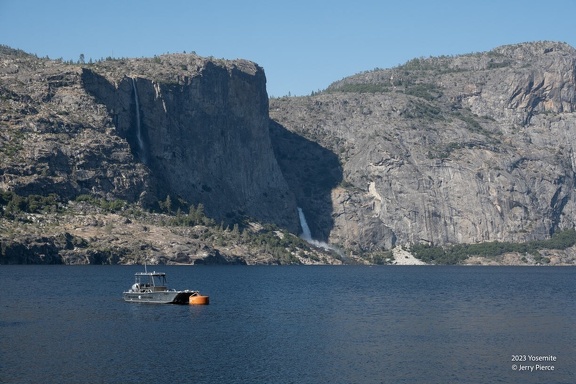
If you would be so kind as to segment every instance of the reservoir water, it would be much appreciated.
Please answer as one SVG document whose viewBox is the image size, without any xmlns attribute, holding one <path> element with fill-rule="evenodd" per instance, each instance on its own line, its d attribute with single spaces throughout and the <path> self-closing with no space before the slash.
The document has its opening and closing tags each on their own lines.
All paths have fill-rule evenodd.
<svg viewBox="0 0 576 384">
<path fill-rule="evenodd" d="M 120 296 L 132 284 L 134 273 L 143 269 L 139 266 L 2 266 L 0 275 L 0 383 L 347 383 L 576 383 L 576 268 L 549 267 L 331 266 L 316 267 L 240 266 L 154 266 L 147 269 L 166 272 L 170 288 L 199 290 L 211 298 L 208 306 L 157 305 L 125 303 Z"/>
</svg>

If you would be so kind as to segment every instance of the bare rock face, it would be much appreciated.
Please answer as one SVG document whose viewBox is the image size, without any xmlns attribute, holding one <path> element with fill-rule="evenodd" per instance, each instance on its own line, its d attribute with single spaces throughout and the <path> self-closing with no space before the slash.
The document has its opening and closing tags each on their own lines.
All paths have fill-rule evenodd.
<svg viewBox="0 0 576 384">
<path fill-rule="evenodd" d="M 204 59 L 197 56 L 181 54 L 162 56 L 144 66 L 140 60 L 127 61 L 122 71 L 104 66 L 82 70 L 82 78 L 85 88 L 107 107 L 121 136 L 125 137 L 131 145 L 133 153 L 149 168 L 155 180 L 160 196 L 171 195 L 196 204 L 203 203 L 208 215 L 223 220 L 245 215 L 267 222 L 271 222 L 295 231 L 298 227 L 295 200 L 279 168 L 273 153 L 268 130 L 268 104 L 264 71 L 253 63 L 242 60 L 230 62 Z"/>
<path fill-rule="evenodd" d="M 80 194 L 93 194 L 109 199 L 118 198 L 133 201 L 144 191 L 150 188 L 150 177 L 144 166 L 135 162 L 128 143 L 117 134 L 112 120 L 103 106 L 96 103 L 91 95 L 86 92 L 81 83 L 81 71 L 78 67 L 42 59 L 3 47 L 0 51 L 0 125 L 2 129 L 0 135 L 0 189 L 14 191 L 21 195 L 36 194 L 40 195 L 57 194 L 64 200 L 71 199 Z"/>
<path fill-rule="evenodd" d="M 241 215 L 282 226 L 297 233 L 299 227 L 295 200 L 274 157 L 268 130 L 268 101 L 264 71 L 254 63 L 244 60 L 230 61 L 202 58 L 193 54 L 176 54 L 144 59 L 107 60 L 84 66 L 43 59 L 5 47 L 0 48 L 0 122 L 2 129 L 0 136 L 0 189 L 14 191 L 21 195 L 57 193 L 64 201 L 85 193 L 109 199 L 121 199 L 149 206 L 170 196 L 172 200 L 181 199 L 196 205 L 202 203 L 208 215 L 223 222 Z"/>
<path fill-rule="evenodd" d="M 416 59 L 396 68 L 366 72 L 336 82 L 324 92 L 310 97 L 276 99 L 271 101 L 270 113 L 276 124 L 319 145 L 339 157 L 342 168 L 341 181 L 330 192 L 332 223 L 319 229 L 316 234 L 325 233 L 330 242 L 361 251 L 366 251 L 422 242 L 438 245 L 499 240 L 517 242 L 546 238 L 557 231 L 574 227 L 576 223 L 575 167 L 576 129 L 576 50 L 566 44 L 543 42 L 501 47 L 489 52 L 453 57 Z M 294 189 L 298 200 L 307 198 L 297 191 L 313 188 L 316 184 L 293 175 L 300 189 Z M 308 219 L 313 229 L 316 217 L 311 214 Z M 285 174 L 292 171 L 283 166 Z"/>
</svg>

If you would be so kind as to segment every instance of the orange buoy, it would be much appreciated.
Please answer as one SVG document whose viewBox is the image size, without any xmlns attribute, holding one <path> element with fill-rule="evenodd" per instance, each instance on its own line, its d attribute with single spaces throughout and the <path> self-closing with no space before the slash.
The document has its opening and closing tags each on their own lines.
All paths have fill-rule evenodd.
<svg viewBox="0 0 576 384">
<path fill-rule="evenodd" d="M 208 305 L 209 303 L 209 298 L 208 296 L 198 295 L 193 295 L 189 297 L 189 304 L 194 305 Z"/>
</svg>

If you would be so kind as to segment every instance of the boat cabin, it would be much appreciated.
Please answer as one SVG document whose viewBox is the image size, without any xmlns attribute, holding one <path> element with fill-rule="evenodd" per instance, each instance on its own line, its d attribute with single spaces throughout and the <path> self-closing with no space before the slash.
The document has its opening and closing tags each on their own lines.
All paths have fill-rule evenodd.
<svg viewBox="0 0 576 384">
<path fill-rule="evenodd" d="M 166 278 L 166 274 L 162 272 L 140 272 L 135 274 L 135 283 L 132 287 L 133 291 L 167 291 Z"/>
</svg>

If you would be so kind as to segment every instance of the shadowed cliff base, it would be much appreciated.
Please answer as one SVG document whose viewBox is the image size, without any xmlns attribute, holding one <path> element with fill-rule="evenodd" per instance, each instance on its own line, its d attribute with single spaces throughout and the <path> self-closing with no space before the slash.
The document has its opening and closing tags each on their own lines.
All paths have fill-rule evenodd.
<svg viewBox="0 0 576 384">
<path fill-rule="evenodd" d="M 290 131 L 277 122 L 270 119 L 270 134 L 275 156 L 289 187 L 296 197 L 297 205 L 302 208 L 310 228 L 312 238 L 323 241 L 327 241 L 334 224 L 332 213 L 331 191 L 341 183 L 343 179 L 342 167 L 336 154 L 318 144 Z"/>
</svg>

